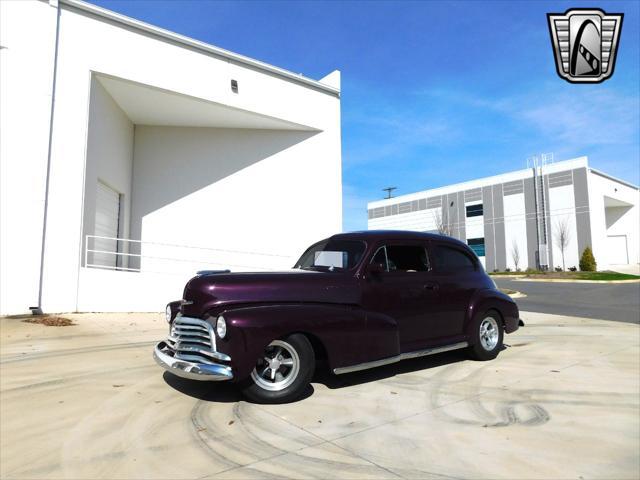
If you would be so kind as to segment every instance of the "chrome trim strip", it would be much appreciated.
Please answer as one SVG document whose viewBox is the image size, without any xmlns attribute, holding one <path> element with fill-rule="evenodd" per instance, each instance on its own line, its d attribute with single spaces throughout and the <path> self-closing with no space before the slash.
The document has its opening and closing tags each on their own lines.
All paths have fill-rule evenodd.
<svg viewBox="0 0 640 480">
<path fill-rule="evenodd" d="M 205 350 L 196 346 L 185 345 L 180 343 L 174 348 L 179 352 L 187 352 L 196 353 L 207 356 L 213 358 L 217 360 L 229 362 L 231 361 L 231 357 L 225 354 L 220 352 L 216 352 Z"/>
<path fill-rule="evenodd" d="M 167 371 L 179 377 L 195 380 L 206 381 L 221 381 L 234 379 L 231 367 L 224 365 L 213 363 L 210 364 L 191 362 L 176 358 L 164 353 L 164 349 L 166 346 L 166 342 L 160 342 L 155 347 L 153 355 L 156 362 Z"/>
<path fill-rule="evenodd" d="M 415 351 L 381 359 L 345 367 L 339 367 L 333 369 L 334 374 L 342 374 L 369 369 L 389 364 L 396 363 L 403 360 L 425 356 L 464 348 L 468 346 L 468 342 L 461 342 L 453 344 Z"/>
</svg>

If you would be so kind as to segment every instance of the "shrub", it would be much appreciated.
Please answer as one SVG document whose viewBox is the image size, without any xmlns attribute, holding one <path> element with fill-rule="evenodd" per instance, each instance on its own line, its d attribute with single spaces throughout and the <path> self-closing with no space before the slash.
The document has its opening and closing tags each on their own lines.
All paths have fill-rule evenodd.
<svg viewBox="0 0 640 480">
<path fill-rule="evenodd" d="M 576 270 L 578 269 L 574 266 L 573 266 L 568 269 L 572 272 L 578 271 Z"/>
<path fill-rule="evenodd" d="M 592 251 L 590 247 L 586 247 L 583 252 L 580 259 L 579 265 L 580 271 L 596 271 L 597 264 Z"/>
<path fill-rule="evenodd" d="M 561 272 L 564 270 L 560 267 L 555 267 L 555 271 L 557 272 Z"/>
<path fill-rule="evenodd" d="M 499 271 L 499 269 L 495 269 L 494 268 L 493 273 L 498 273 Z"/>
<path fill-rule="evenodd" d="M 506 269 L 505 267 L 505 272 L 511 272 L 511 270 L 508 266 Z"/>
</svg>

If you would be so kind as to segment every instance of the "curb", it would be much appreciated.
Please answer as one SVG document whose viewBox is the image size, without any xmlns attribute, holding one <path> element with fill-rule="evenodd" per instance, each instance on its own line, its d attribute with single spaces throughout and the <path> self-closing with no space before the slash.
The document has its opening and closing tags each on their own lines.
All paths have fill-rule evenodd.
<svg viewBox="0 0 640 480">
<path fill-rule="evenodd" d="M 493 275 L 489 274 L 490 277 L 494 279 L 507 278 L 512 279 L 517 278 L 521 278 L 526 277 L 526 274 L 522 274 L 504 275 Z"/>
<path fill-rule="evenodd" d="M 512 299 L 524 298 L 528 296 L 522 292 L 516 291 L 516 293 L 509 295 Z"/>
<path fill-rule="evenodd" d="M 640 279 L 618 280 L 592 280 L 570 279 L 557 279 L 549 278 L 551 279 L 529 278 L 524 277 L 515 279 L 517 281 L 539 282 L 558 283 L 584 283 L 607 284 L 629 284 L 640 283 Z"/>
</svg>

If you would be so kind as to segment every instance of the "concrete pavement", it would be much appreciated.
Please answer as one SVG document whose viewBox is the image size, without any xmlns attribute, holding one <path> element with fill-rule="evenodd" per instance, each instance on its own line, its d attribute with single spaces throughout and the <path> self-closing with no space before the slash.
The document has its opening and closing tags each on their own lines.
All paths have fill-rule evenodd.
<svg viewBox="0 0 640 480">
<path fill-rule="evenodd" d="M 0 318 L 0 478 L 410 478 L 638 478 L 640 474 L 640 330 L 638 325 L 522 312 L 527 327 L 506 338 L 507 348 L 492 362 L 473 362 L 454 352 L 338 377 L 320 374 L 307 398 L 293 404 L 266 406 L 243 402 L 232 385 L 189 382 L 163 373 L 151 358 L 152 344 L 166 334 L 166 324 L 160 315 L 74 315 L 77 326 L 55 328 Z"/>
</svg>

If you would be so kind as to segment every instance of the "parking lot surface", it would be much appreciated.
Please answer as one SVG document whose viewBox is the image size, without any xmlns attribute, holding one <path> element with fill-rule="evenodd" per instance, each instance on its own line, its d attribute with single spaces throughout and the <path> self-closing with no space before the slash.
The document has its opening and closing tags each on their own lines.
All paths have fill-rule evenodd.
<svg viewBox="0 0 640 480">
<path fill-rule="evenodd" d="M 535 312 L 556 314 L 633 323 L 640 324 L 640 283 L 582 283 L 529 281 L 525 279 L 513 279 L 492 277 L 499 287 L 518 291 L 524 293 L 526 297 L 516 299 L 520 309 Z"/>
<path fill-rule="evenodd" d="M 0 476 L 4 478 L 389 478 L 638 478 L 640 474 L 640 329 L 634 324 L 522 312 L 527 326 L 506 339 L 507 348 L 493 362 L 474 362 L 454 352 L 342 376 L 319 375 L 306 399 L 287 405 L 256 405 L 243 401 L 231 384 L 188 382 L 165 373 L 152 361 L 152 345 L 166 334 L 166 322 L 157 314 L 91 314 L 70 316 L 78 325 L 66 327 L 48 327 L 24 323 L 16 319 L 0 319 Z"/>
</svg>

